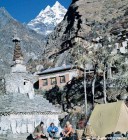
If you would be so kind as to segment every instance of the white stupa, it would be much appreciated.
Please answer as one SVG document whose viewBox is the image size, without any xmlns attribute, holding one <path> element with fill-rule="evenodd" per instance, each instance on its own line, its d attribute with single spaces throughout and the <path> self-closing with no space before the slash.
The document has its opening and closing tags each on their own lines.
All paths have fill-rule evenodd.
<svg viewBox="0 0 128 140">
<path fill-rule="evenodd" d="M 31 100 L 32 99 L 34 98 L 34 90 L 33 85 L 36 79 L 35 78 L 32 74 L 30 74 L 27 72 L 25 64 L 23 62 L 23 56 L 20 45 L 20 39 L 16 36 L 15 35 L 12 41 L 15 43 L 14 54 L 13 59 L 14 63 L 11 67 L 11 72 L 5 76 L 6 84 L 6 92 L 9 93 L 16 93 L 27 94 Z"/>
<path fill-rule="evenodd" d="M 25 64 L 23 62 L 23 56 L 20 45 L 20 39 L 16 36 L 12 39 L 15 44 L 13 60 L 14 60 L 14 64 L 11 66 L 11 70 L 10 73 L 5 75 L 5 86 L 6 94 L 2 95 L 0 95 L 0 134 L 8 134 L 8 132 L 15 134 L 19 133 L 32 133 L 35 127 L 42 121 L 45 123 L 46 131 L 48 126 L 49 126 L 51 122 L 54 122 L 57 127 L 59 125 L 59 121 L 58 117 L 61 113 L 61 108 L 53 105 L 41 95 L 36 95 L 34 92 L 34 88 L 33 86 L 36 81 L 38 78 L 28 72 L 27 72 Z"/>
</svg>

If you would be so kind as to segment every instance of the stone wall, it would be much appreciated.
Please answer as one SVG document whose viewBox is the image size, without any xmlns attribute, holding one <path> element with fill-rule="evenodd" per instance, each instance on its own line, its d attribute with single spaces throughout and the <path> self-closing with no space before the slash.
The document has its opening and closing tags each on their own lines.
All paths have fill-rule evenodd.
<svg viewBox="0 0 128 140">
<path fill-rule="evenodd" d="M 55 125 L 59 127 L 59 125 L 58 114 L 40 114 L 42 115 L 36 114 L 30 115 L 26 114 L 28 115 L 23 115 L 19 114 L 19 115 L 12 114 L 8 116 L 1 116 L 0 119 L 0 134 L 6 134 L 11 133 L 16 134 L 27 133 L 31 133 L 33 132 L 35 127 L 42 121 L 44 122 L 44 131 L 46 134 L 47 129 L 51 122 L 53 122 Z"/>
</svg>

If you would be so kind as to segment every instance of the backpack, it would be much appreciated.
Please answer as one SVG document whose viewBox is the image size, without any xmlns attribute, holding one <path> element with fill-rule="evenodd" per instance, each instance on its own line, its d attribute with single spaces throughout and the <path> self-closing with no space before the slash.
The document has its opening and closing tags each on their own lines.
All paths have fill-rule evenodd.
<svg viewBox="0 0 128 140">
<path fill-rule="evenodd" d="M 27 140 L 35 140 L 32 135 L 31 133 L 26 139 Z"/>
</svg>

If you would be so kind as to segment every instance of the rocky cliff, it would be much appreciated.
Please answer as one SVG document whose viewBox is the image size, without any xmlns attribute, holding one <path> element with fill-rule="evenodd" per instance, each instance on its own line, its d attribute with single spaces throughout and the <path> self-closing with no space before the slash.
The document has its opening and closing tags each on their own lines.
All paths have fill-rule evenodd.
<svg viewBox="0 0 128 140">
<path fill-rule="evenodd" d="M 68 63 L 72 63 L 72 58 L 71 53 L 78 45 L 85 46 L 85 48 L 90 45 L 93 41 L 94 40 L 100 36 L 105 37 L 103 36 L 107 36 L 111 34 L 111 30 L 118 30 L 119 29 L 118 33 L 124 29 L 128 28 L 127 20 L 128 22 L 128 1 L 126 0 L 77 0 L 73 0 L 65 16 L 63 21 L 57 26 L 53 33 L 49 35 L 46 47 L 46 54 L 51 61 L 52 62 L 56 63 L 56 65 L 61 65 L 65 59 Z"/>
<path fill-rule="evenodd" d="M 107 97 L 106 98 L 108 102 L 117 101 L 118 99 L 124 100 L 128 99 L 128 64 L 127 60 L 128 56 L 128 1 L 126 0 L 72 0 L 72 3 L 69 8 L 65 16 L 63 21 L 57 26 L 53 33 L 49 35 L 47 41 L 45 50 L 45 54 L 49 61 L 55 65 L 62 65 L 64 62 L 73 64 L 77 64 L 78 59 L 81 65 L 83 60 L 89 63 L 92 62 L 98 65 L 96 72 L 102 74 L 96 76 L 96 80 L 101 76 L 101 88 L 100 86 L 97 92 L 95 86 L 95 93 L 96 97 L 95 102 L 103 102 L 103 96 L 105 85 L 106 87 L 106 93 Z M 91 92 L 88 92 L 88 96 L 92 97 L 92 88 L 94 80 L 94 76 L 92 76 L 91 83 Z M 103 72 L 106 71 L 106 76 L 105 74 L 106 82 L 103 78 Z M 67 91 L 69 96 L 76 92 Z M 85 99 L 81 98 L 80 102 Z M 73 99 L 78 96 L 76 94 Z M 83 90 L 80 92 L 84 94 Z M 76 103 L 79 101 L 75 99 Z"/>
</svg>

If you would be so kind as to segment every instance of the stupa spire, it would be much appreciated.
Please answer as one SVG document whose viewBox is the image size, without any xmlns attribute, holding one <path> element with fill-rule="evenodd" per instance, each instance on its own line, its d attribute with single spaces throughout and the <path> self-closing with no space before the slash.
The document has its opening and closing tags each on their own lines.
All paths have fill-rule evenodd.
<svg viewBox="0 0 128 140">
<path fill-rule="evenodd" d="M 11 67 L 11 72 L 15 73 L 13 72 L 17 73 L 15 72 L 20 73 L 18 72 L 22 73 L 26 73 L 27 71 L 26 72 L 26 67 L 24 63 L 23 65 L 23 56 L 22 51 L 20 45 L 20 38 L 16 36 L 18 35 L 16 34 L 15 34 L 12 40 L 12 43 L 13 41 L 15 45 L 13 59 L 14 63 Z"/>
<path fill-rule="evenodd" d="M 13 58 L 13 62 L 14 60 L 16 63 L 17 60 L 20 61 L 18 60 L 22 61 L 23 60 L 23 56 L 21 48 L 19 42 L 20 44 L 20 38 L 16 35 L 18 34 L 15 34 L 12 40 L 13 43 L 14 41 L 15 45 Z"/>
</svg>

